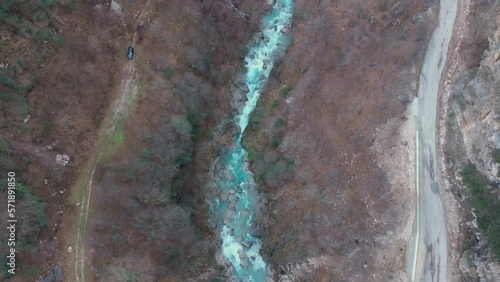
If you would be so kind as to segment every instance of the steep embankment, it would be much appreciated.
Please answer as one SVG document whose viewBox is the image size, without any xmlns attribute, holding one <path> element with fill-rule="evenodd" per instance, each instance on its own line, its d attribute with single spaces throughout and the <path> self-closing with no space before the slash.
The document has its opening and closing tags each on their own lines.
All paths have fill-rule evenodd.
<svg viewBox="0 0 500 282">
<path fill-rule="evenodd" d="M 500 18 L 498 16 L 500 5 L 497 1 L 483 2 L 469 2 L 466 9 L 465 33 L 457 41 L 458 54 L 456 64 L 456 71 L 451 79 L 451 85 L 449 101 L 449 113 L 446 119 L 446 145 L 444 146 L 445 162 L 452 190 L 463 210 L 463 222 L 460 227 L 462 235 L 461 247 L 464 251 L 461 256 L 459 266 L 467 282 L 482 279 L 486 281 L 497 281 L 500 277 L 500 267 L 494 256 L 500 252 L 499 232 L 500 224 L 499 175 L 500 121 L 500 98 L 499 85 L 500 69 L 498 65 L 500 56 L 499 29 Z"/>
</svg>

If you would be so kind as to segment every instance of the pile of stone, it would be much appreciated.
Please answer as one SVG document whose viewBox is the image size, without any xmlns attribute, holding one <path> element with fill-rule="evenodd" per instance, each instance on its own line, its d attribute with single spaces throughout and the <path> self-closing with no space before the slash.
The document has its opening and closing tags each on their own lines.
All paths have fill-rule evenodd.
<svg viewBox="0 0 500 282">
<path fill-rule="evenodd" d="M 56 159 L 55 157 L 56 164 L 63 166 L 66 166 L 68 163 L 70 159 L 69 156 L 68 156 L 64 154 L 57 154 Z"/>
</svg>

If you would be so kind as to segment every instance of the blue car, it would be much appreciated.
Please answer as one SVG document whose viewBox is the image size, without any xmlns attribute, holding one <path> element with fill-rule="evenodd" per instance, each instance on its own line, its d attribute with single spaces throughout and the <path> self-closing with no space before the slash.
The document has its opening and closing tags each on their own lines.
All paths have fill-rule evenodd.
<svg viewBox="0 0 500 282">
<path fill-rule="evenodd" d="M 134 48 L 130 46 L 129 45 L 127 52 L 127 58 L 130 60 L 132 60 L 134 56 Z"/>
</svg>

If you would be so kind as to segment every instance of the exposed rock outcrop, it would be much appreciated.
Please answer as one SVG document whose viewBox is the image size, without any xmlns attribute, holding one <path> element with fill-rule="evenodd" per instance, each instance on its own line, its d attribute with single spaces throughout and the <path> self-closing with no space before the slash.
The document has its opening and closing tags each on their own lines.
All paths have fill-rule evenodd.
<svg viewBox="0 0 500 282">
<path fill-rule="evenodd" d="M 475 164 L 480 172 L 487 177 L 492 182 L 496 182 L 500 185 L 500 179 L 497 174 L 497 164 L 492 158 L 492 150 L 500 147 L 500 65 L 497 58 L 500 56 L 500 30 L 497 29 L 494 35 L 489 38 L 489 43 L 490 49 L 485 51 L 483 59 L 479 68 L 471 70 L 457 80 L 452 92 L 452 101 L 451 105 L 456 116 L 463 137 L 467 155 L 471 162 Z M 497 25 L 500 21 L 500 18 L 497 18 Z"/>
<path fill-rule="evenodd" d="M 456 122 L 455 126 L 447 125 L 461 135 L 458 141 L 451 132 L 447 134 L 447 142 L 453 146 L 461 147 L 454 154 L 447 154 L 449 163 L 447 167 L 457 174 L 461 171 L 461 166 L 469 161 L 475 165 L 479 173 L 487 177 L 490 183 L 483 189 L 487 189 L 493 194 L 500 192 L 500 178 L 498 174 L 498 164 L 494 159 L 492 155 L 493 150 L 500 148 L 500 63 L 500 18 L 498 14 L 499 7 L 494 5 L 490 9 L 496 18 L 484 15 L 487 26 L 486 30 L 491 31 L 488 35 L 488 48 L 483 52 L 479 66 L 471 68 L 466 66 L 467 71 L 456 78 L 451 92 L 450 103 L 453 114 L 449 116 L 452 125 Z M 475 213 L 472 209 L 472 222 L 466 222 L 470 241 L 463 244 L 470 244 L 460 257 L 459 268 L 463 276 L 463 281 L 500 281 L 500 266 L 488 244 L 488 240 L 478 227 Z M 478 38 L 468 40 L 481 41 L 481 36 L 475 35 L 476 25 L 482 20 L 474 19 L 470 25 L 471 35 Z M 458 197 L 463 198 L 462 192 L 457 191 Z M 469 190 L 463 199 L 468 198 Z M 471 49 L 465 52 L 476 52 Z M 457 166 L 451 163 L 461 163 Z M 460 156 L 460 152 L 466 156 Z"/>
</svg>

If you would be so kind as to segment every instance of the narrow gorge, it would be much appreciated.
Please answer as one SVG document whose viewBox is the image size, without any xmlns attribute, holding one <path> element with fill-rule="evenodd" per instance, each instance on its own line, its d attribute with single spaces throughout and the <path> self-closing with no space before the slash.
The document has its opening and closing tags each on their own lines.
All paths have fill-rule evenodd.
<svg viewBox="0 0 500 282">
<path fill-rule="evenodd" d="M 247 152 L 242 144 L 242 136 L 249 122 L 249 116 L 255 108 L 263 87 L 272 70 L 275 57 L 280 53 L 284 51 L 288 44 L 287 32 L 291 26 L 293 0 L 283 0 L 275 2 L 272 12 L 263 17 L 261 31 L 257 35 L 244 60 L 246 69 L 244 80 L 248 90 L 246 94 L 247 99 L 240 113 L 235 120 L 239 128 L 239 132 L 236 137 L 232 146 L 224 155 L 217 159 L 222 172 L 218 180 L 218 185 L 221 190 L 213 205 L 211 222 L 215 228 L 221 228 L 220 234 L 222 241 L 222 252 L 225 258 L 231 263 L 238 278 L 245 281 L 265 281 L 267 274 L 267 267 L 259 253 L 261 246 L 261 241 L 252 235 L 252 220 L 258 210 L 259 194 L 252 172 L 248 169 Z"/>
</svg>

